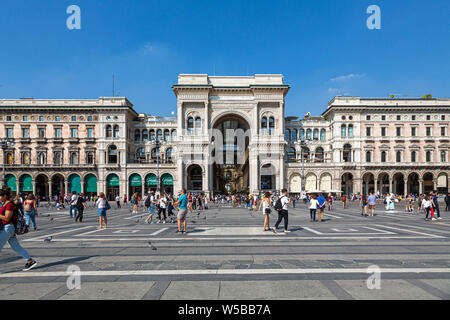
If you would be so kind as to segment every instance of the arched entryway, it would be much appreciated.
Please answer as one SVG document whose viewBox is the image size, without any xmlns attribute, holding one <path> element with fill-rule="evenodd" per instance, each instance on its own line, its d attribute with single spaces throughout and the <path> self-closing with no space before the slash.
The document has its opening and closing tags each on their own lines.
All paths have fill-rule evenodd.
<svg viewBox="0 0 450 320">
<path fill-rule="evenodd" d="M 249 190 L 249 155 L 250 127 L 247 121 L 239 115 L 229 114 L 220 118 L 214 122 L 211 140 L 211 156 L 213 161 L 212 170 L 213 184 L 212 188 L 215 193 L 247 193 Z"/>
<path fill-rule="evenodd" d="M 344 193 L 342 194 L 350 195 L 348 194 L 353 194 L 353 175 L 350 173 L 346 173 L 342 175 L 341 180 L 341 191 Z"/>
<path fill-rule="evenodd" d="M 187 173 L 187 187 L 189 191 L 203 191 L 203 172 L 202 168 L 198 165 L 192 165 L 188 168 Z"/>
<path fill-rule="evenodd" d="M 301 177 L 299 174 L 295 174 L 293 175 L 292 175 L 289 181 L 289 192 L 292 194 L 300 194 L 302 191 Z"/>
<path fill-rule="evenodd" d="M 19 178 L 19 192 L 26 194 L 33 193 L 33 188 L 32 177 L 26 173 Z"/>
<path fill-rule="evenodd" d="M 174 190 L 173 186 L 174 184 L 174 180 L 172 175 L 167 173 L 166 173 L 161 176 L 161 191 L 167 194 L 173 194 Z"/>
<path fill-rule="evenodd" d="M 47 176 L 42 174 L 40 175 L 39 175 L 35 178 L 36 184 L 36 189 L 35 194 L 36 198 L 38 195 L 40 199 L 43 200 L 47 200 L 49 196 L 49 180 Z"/>
<path fill-rule="evenodd" d="M 145 176 L 145 189 L 146 193 L 149 193 L 151 191 L 156 192 L 157 190 L 158 184 L 157 177 L 155 174 L 151 173 Z"/>
<path fill-rule="evenodd" d="M 404 175 L 401 173 L 396 173 L 395 175 L 394 173 L 392 184 L 392 192 L 397 195 L 404 195 L 405 193 L 405 184 Z"/>
<path fill-rule="evenodd" d="M 260 184 L 260 189 L 263 191 L 274 191 L 276 188 L 276 171 L 275 167 L 271 164 L 266 164 L 261 167 Z"/>
<path fill-rule="evenodd" d="M 441 173 L 438 175 L 437 184 L 437 191 L 441 194 L 446 194 L 449 192 L 448 179 L 448 175 L 445 173 Z"/>
<path fill-rule="evenodd" d="M 407 182 L 408 188 L 408 194 L 413 194 L 418 195 L 420 194 L 420 190 L 419 175 L 416 173 L 410 173 L 408 177 L 408 184 Z"/>
<path fill-rule="evenodd" d="M 367 173 L 363 175 L 362 190 L 362 194 L 368 195 L 368 194 L 376 192 L 375 191 L 375 178 L 373 174 L 371 173 Z"/>
<path fill-rule="evenodd" d="M 106 195 L 109 200 L 113 200 L 114 199 L 118 196 L 120 196 L 119 192 L 120 190 L 120 180 L 118 175 L 116 174 L 111 174 L 107 176 L 106 181 Z"/>
<path fill-rule="evenodd" d="M 73 193 L 74 192 L 78 194 L 81 193 L 81 178 L 80 176 L 76 174 L 71 174 L 68 179 L 69 185 L 68 184 L 69 193 Z"/>
<path fill-rule="evenodd" d="M 317 179 L 316 175 L 312 173 L 308 173 L 305 178 L 305 189 L 307 192 L 316 191 L 317 191 Z"/>
<path fill-rule="evenodd" d="M 93 174 L 88 174 L 84 179 L 84 191 L 85 195 L 92 197 L 95 195 L 97 195 L 98 190 L 97 187 L 97 177 Z"/>
<path fill-rule="evenodd" d="M 138 194 L 138 197 L 142 197 L 142 179 L 140 175 L 136 173 L 133 173 L 129 178 L 129 197 L 136 193 Z"/>
<path fill-rule="evenodd" d="M 423 177 L 423 182 L 424 180 L 423 187 L 423 192 L 425 193 L 429 193 L 429 192 L 434 190 L 435 186 L 434 185 L 434 180 L 433 182 L 434 177 L 432 173 L 425 173 Z"/>
<path fill-rule="evenodd" d="M 380 173 L 378 177 L 378 185 L 379 183 L 378 189 L 381 195 L 385 195 L 390 193 L 389 179 L 389 175 L 386 173 Z"/>
<path fill-rule="evenodd" d="M 52 177 L 51 182 L 51 192 L 52 196 L 56 196 L 61 197 L 66 193 L 65 191 L 64 178 L 63 176 L 59 174 L 56 174 Z"/>
<path fill-rule="evenodd" d="M 320 178 L 320 183 L 319 190 L 325 192 L 329 192 L 334 189 L 332 189 L 332 177 L 330 174 L 326 173 L 324 174 L 322 174 Z"/>
</svg>

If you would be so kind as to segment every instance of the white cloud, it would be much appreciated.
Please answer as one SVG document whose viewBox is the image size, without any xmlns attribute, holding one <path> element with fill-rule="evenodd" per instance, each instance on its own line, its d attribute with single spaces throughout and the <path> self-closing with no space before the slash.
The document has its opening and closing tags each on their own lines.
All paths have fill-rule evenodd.
<svg viewBox="0 0 450 320">
<path fill-rule="evenodd" d="M 341 76 L 334 78 L 330 79 L 331 82 L 341 82 L 353 79 L 361 78 L 365 77 L 365 74 L 351 74 L 347 75 Z"/>
</svg>

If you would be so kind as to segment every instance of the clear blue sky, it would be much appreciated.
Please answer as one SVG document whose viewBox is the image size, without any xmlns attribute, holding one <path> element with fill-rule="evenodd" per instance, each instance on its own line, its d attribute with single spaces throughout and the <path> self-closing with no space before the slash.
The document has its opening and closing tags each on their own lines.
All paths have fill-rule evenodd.
<svg viewBox="0 0 450 320">
<path fill-rule="evenodd" d="M 279 0 L 275 1 L 255 0 L 184 0 L 70 0 L 1 0 L 0 5 L 0 98 L 93 98 L 112 95 L 112 73 L 116 75 L 116 95 L 128 97 L 137 111 L 158 115 L 168 115 L 175 110 L 176 100 L 171 88 L 180 73 L 207 73 L 213 75 L 247 75 L 273 73 L 285 74 L 285 81 L 292 87 L 287 99 L 287 115 L 320 114 L 332 98 L 337 94 L 370 97 L 386 97 L 391 93 L 403 96 L 415 97 L 430 93 L 437 97 L 450 98 L 450 0 Z M 66 9 L 71 3 L 81 7 L 81 30 L 70 31 L 66 27 Z M 368 30 L 366 8 L 372 4 L 380 5 L 382 30 Z"/>
</svg>

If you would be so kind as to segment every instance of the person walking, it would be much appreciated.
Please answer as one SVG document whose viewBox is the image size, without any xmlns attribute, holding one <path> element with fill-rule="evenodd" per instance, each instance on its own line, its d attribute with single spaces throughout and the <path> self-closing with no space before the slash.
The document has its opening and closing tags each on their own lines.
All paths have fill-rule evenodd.
<svg viewBox="0 0 450 320">
<path fill-rule="evenodd" d="M 278 219 L 273 230 L 274 233 L 277 233 L 277 229 L 282 220 L 284 219 L 284 231 L 285 233 L 289 233 L 288 226 L 288 207 L 290 204 L 290 200 L 287 196 L 287 189 L 282 189 L 281 194 L 282 192 L 282 195 L 278 201 L 277 199 L 277 205 L 279 200 L 279 206 L 277 206 L 276 210 L 278 210 Z"/>
<path fill-rule="evenodd" d="M 37 229 L 35 217 L 38 215 L 37 210 L 37 205 L 34 196 L 35 195 L 29 194 L 24 202 L 23 206 L 24 208 L 24 214 L 27 226 L 30 227 L 30 222 L 35 232 Z"/>
<path fill-rule="evenodd" d="M 118 194 L 115 198 L 116 203 L 117 207 L 117 209 L 121 209 L 120 197 Z"/>
<path fill-rule="evenodd" d="M 438 192 L 437 191 L 433 191 L 432 190 L 431 195 L 434 205 L 434 210 L 435 216 L 437 220 L 442 220 L 441 216 L 440 215 L 439 200 L 438 196 Z"/>
<path fill-rule="evenodd" d="M 262 200 L 259 206 L 259 210 L 261 210 L 262 207 L 262 214 L 264 214 L 264 232 L 269 231 L 271 230 L 269 224 L 269 216 L 271 212 L 270 206 L 271 204 L 271 199 L 270 201 L 271 194 L 270 192 L 266 192 L 264 195 Z"/>
<path fill-rule="evenodd" d="M 158 217 L 159 221 L 156 223 L 161 223 L 161 213 L 163 214 L 163 218 L 162 223 L 164 224 L 166 223 L 167 215 L 166 217 L 167 201 L 168 203 L 165 193 L 159 200 L 159 204 Z"/>
<path fill-rule="evenodd" d="M 78 197 L 75 191 L 73 191 L 72 194 L 71 199 L 70 197 L 69 210 L 70 218 L 75 217 L 76 217 L 77 213 L 76 206 L 75 207 L 76 201 Z"/>
<path fill-rule="evenodd" d="M 362 212 L 361 211 L 361 216 L 367 216 L 367 208 L 368 204 L 367 197 L 365 194 L 361 196 L 360 201 L 361 208 Z"/>
<path fill-rule="evenodd" d="M 76 208 L 78 213 L 76 217 L 75 218 L 75 222 L 77 222 L 79 220 L 80 223 L 82 223 L 84 210 L 86 209 L 86 201 L 84 197 L 84 194 L 80 194 L 78 197 L 78 198 L 75 205 Z"/>
<path fill-rule="evenodd" d="M 311 195 L 311 198 L 309 204 L 310 216 L 310 220 L 311 222 L 315 222 L 316 220 L 316 216 L 317 210 L 319 206 L 319 203 L 317 199 L 316 200 L 314 195 Z"/>
<path fill-rule="evenodd" d="M 177 200 L 177 202 L 173 206 L 178 207 L 179 211 L 177 215 L 177 222 L 178 228 L 177 233 L 179 233 L 183 234 L 187 233 L 187 223 L 186 218 L 188 207 L 188 198 L 186 195 L 186 190 L 181 188 L 180 195 Z M 183 224 L 183 229 L 182 227 Z"/>
<path fill-rule="evenodd" d="M 106 230 L 107 226 L 107 211 L 109 206 L 105 194 L 101 192 L 97 201 L 96 200 L 96 205 L 98 209 L 99 223 L 99 228 L 97 229 L 102 229 L 104 223 L 104 227 Z"/>
<path fill-rule="evenodd" d="M 328 209 L 329 211 L 333 211 L 333 195 L 331 194 L 329 194 L 328 199 Z"/>
<path fill-rule="evenodd" d="M 346 209 L 347 196 L 344 194 L 341 199 L 342 201 L 343 209 Z"/>
<path fill-rule="evenodd" d="M 432 200 L 430 196 L 426 196 L 424 200 L 422 201 L 421 208 L 425 210 L 426 214 L 424 221 L 429 221 L 429 215 L 433 206 L 434 205 Z M 436 220 L 432 215 L 432 220 L 434 221 Z"/>
<path fill-rule="evenodd" d="M 147 200 L 146 207 L 148 208 L 148 212 L 149 214 L 146 220 L 146 223 L 151 224 L 153 223 L 152 219 L 153 217 L 155 205 L 155 198 L 154 193 L 155 192 L 151 191 L 149 197 L 148 195 L 146 202 Z"/>
<path fill-rule="evenodd" d="M 22 271 L 28 271 L 35 267 L 36 267 L 37 263 L 29 254 L 20 244 L 17 239 L 15 232 L 15 225 L 17 221 L 18 216 L 18 212 L 15 206 L 11 201 L 11 197 L 10 188 L 0 190 L 0 201 L 2 205 L 0 209 L 0 253 L 7 241 L 12 249 L 26 260 L 26 264 Z"/>
<path fill-rule="evenodd" d="M 375 213 L 376 201 L 377 197 L 373 192 L 369 194 L 368 201 L 370 216 L 373 217 L 374 217 Z"/>
<path fill-rule="evenodd" d="M 133 205 L 133 209 L 132 213 L 135 214 L 139 213 L 138 212 L 138 194 L 136 193 L 134 193 L 131 199 L 131 204 Z"/>
<path fill-rule="evenodd" d="M 450 209 L 450 193 L 448 193 L 445 198 L 444 201 L 445 199 L 446 207 L 446 211 L 448 212 Z"/>
</svg>

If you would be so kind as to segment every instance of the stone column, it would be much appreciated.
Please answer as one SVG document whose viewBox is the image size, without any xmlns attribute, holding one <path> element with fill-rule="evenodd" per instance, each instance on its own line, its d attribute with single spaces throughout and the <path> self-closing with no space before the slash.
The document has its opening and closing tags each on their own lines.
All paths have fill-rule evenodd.
<svg viewBox="0 0 450 320">
<path fill-rule="evenodd" d="M 421 179 L 419 179 L 419 194 L 423 194 L 424 193 L 423 190 L 423 182 L 425 182 Z"/>
<path fill-rule="evenodd" d="M 47 197 L 51 197 L 51 182 L 50 179 L 46 186 L 47 190 Z"/>
<path fill-rule="evenodd" d="M 376 178 L 374 181 L 374 191 L 375 195 L 377 195 L 378 189 L 378 181 Z"/>
<path fill-rule="evenodd" d="M 404 195 L 408 195 L 408 180 L 404 180 Z"/>
<path fill-rule="evenodd" d="M 182 155 L 178 155 L 177 162 L 177 175 L 176 180 L 174 194 L 183 188 L 186 188 L 187 190 L 187 186 L 184 183 L 184 174 L 183 163 L 183 159 Z"/>
<path fill-rule="evenodd" d="M 392 185 L 393 181 L 390 177 L 389 180 L 389 194 L 392 193 L 393 190 Z"/>
<path fill-rule="evenodd" d="M 249 182 L 250 188 L 250 192 L 253 193 L 258 192 L 259 188 L 260 188 L 259 183 L 259 171 L 258 169 L 259 163 L 257 154 L 254 153 L 256 152 L 250 151 L 249 162 L 249 174 L 250 184 Z"/>
<path fill-rule="evenodd" d="M 63 193 L 67 195 L 68 194 L 70 193 L 68 186 L 69 185 L 68 180 L 65 180 L 65 181 L 61 183 L 61 189 L 63 189 L 62 186 L 64 183 L 64 188 L 65 188 Z M 60 194 L 59 196 L 61 196 Z"/>
</svg>

